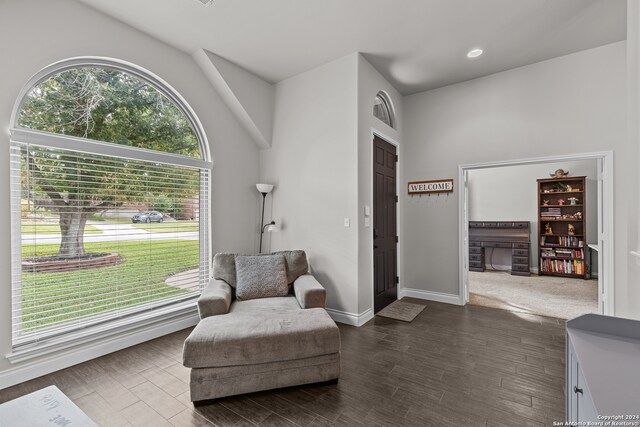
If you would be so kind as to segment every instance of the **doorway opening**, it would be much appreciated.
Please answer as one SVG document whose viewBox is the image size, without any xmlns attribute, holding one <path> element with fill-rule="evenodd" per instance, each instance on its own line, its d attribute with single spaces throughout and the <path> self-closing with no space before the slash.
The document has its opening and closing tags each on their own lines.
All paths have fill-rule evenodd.
<svg viewBox="0 0 640 427">
<path fill-rule="evenodd" d="M 374 133 L 373 142 L 373 231 L 373 261 L 374 273 L 373 277 L 374 295 L 374 314 L 397 299 L 397 289 L 399 281 L 398 272 L 398 246 L 397 206 L 398 202 L 397 187 L 398 162 L 397 147 Z"/>
<path fill-rule="evenodd" d="M 460 302 L 493 307 L 518 312 L 543 315 L 567 319 L 591 312 L 613 314 L 613 156 L 611 152 L 601 152 L 459 166 L 460 198 Z M 568 171 L 569 192 L 563 179 L 557 181 L 551 178 L 559 168 Z M 584 182 L 584 188 L 575 188 L 578 182 Z"/>
</svg>

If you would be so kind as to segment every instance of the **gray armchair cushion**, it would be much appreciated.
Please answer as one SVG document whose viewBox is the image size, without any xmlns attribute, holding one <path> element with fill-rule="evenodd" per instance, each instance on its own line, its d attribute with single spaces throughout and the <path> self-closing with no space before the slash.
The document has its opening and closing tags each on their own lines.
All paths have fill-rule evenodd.
<svg viewBox="0 0 640 427">
<path fill-rule="evenodd" d="M 232 298 L 232 289 L 228 284 L 221 280 L 211 279 L 211 280 L 198 299 L 198 307 L 199 315 L 201 319 L 211 316 L 228 313 Z"/>
<path fill-rule="evenodd" d="M 235 260 L 236 268 L 236 298 L 240 301 L 259 298 L 278 297 L 286 297 L 289 291 L 284 255 L 280 254 L 267 256 L 237 256 Z"/>
<path fill-rule="evenodd" d="M 222 280 L 234 288 L 236 287 L 236 276 L 235 259 L 238 254 L 230 253 L 218 253 L 214 256 L 213 263 L 214 278 Z"/>
<path fill-rule="evenodd" d="M 185 341 L 183 352 L 183 363 L 185 367 L 198 368 L 226 367 L 295 360 L 336 353 L 340 351 L 340 333 L 335 323 L 323 308 L 283 313 L 232 314 L 223 316 L 214 316 L 201 320 Z"/>
<path fill-rule="evenodd" d="M 282 254 L 285 258 L 286 262 L 287 274 L 287 278 L 288 284 L 292 284 L 297 278 L 304 274 L 308 273 L 309 269 L 308 263 L 305 251 L 301 250 L 289 250 L 285 251 L 274 252 L 274 255 L 278 254 Z"/>
<path fill-rule="evenodd" d="M 229 309 L 229 313 L 236 315 L 239 314 L 248 314 L 250 315 L 258 313 L 283 313 L 302 310 L 297 300 L 294 295 L 289 295 L 286 297 L 280 297 L 264 298 L 242 301 L 234 301 Z"/>
<path fill-rule="evenodd" d="M 310 274 L 304 274 L 297 278 L 293 283 L 294 293 L 299 304 L 303 309 L 316 308 L 324 308 L 326 300 L 326 291 L 318 281 Z"/>
<path fill-rule="evenodd" d="M 218 253 L 214 256 L 213 263 L 213 268 L 214 278 L 222 280 L 229 284 L 232 288 L 236 288 L 236 271 L 235 258 L 243 255 L 232 253 Z M 290 285 L 300 276 L 307 273 L 309 269 L 306 254 L 303 250 L 289 250 L 276 252 L 270 255 L 283 255 L 286 261 L 287 281 Z M 259 256 L 271 256 L 269 255 L 256 255 Z"/>
</svg>

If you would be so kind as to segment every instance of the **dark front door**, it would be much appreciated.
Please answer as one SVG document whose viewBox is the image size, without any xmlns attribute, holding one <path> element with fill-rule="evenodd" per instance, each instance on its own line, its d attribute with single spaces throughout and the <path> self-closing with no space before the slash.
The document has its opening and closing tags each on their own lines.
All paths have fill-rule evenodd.
<svg viewBox="0 0 640 427">
<path fill-rule="evenodd" d="M 375 135 L 374 139 L 373 174 L 373 192 L 374 196 L 373 209 L 374 278 L 374 313 L 378 311 L 397 299 L 397 230 L 396 205 L 397 201 L 396 188 L 397 159 L 396 154 L 396 147 Z"/>
</svg>

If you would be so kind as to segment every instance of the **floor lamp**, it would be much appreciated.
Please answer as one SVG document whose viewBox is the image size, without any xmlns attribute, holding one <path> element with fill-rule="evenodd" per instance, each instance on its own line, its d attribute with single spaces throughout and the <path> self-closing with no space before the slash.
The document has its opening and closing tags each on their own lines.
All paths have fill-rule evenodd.
<svg viewBox="0 0 640 427">
<path fill-rule="evenodd" d="M 266 197 L 272 190 L 274 186 L 270 184 L 256 184 L 256 187 L 263 197 L 262 205 L 261 224 L 260 236 L 259 253 L 261 253 L 262 247 L 263 236 L 265 229 L 270 232 L 277 230 L 275 226 L 275 221 L 272 221 L 264 225 L 264 214 Z"/>
</svg>

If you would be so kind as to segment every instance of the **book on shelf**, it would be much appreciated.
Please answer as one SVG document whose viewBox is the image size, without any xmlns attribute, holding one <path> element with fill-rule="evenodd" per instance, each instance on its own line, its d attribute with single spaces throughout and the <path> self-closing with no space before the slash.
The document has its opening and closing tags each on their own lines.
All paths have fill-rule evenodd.
<svg viewBox="0 0 640 427">
<path fill-rule="evenodd" d="M 583 248 L 583 241 L 575 236 L 564 236 L 546 235 L 541 236 L 540 245 L 541 246 L 557 247 L 558 246 L 576 248 Z"/>
<path fill-rule="evenodd" d="M 562 258 L 573 259 L 575 258 L 580 259 L 584 259 L 584 253 L 582 249 L 558 248 L 552 248 L 540 247 L 540 256 L 544 258 Z"/>
<path fill-rule="evenodd" d="M 571 248 L 581 248 L 584 244 L 581 239 L 575 236 L 555 236 L 552 234 L 547 235 L 540 237 L 540 246 L 561 246 Z"/>
<path fill-rule="evenodd" d="M 544 257 L 555 257 L 555 250 L 551 248 L 541 248 L 541 256 Z"/>
<path fill-rule="evenodd" d="M 559 257 L 572 258 L 572 251 L 569 249 L 557 249 L 556 252 L 556 257 Z"/>
<path fill-rule="evenodd" d="M 543 218 L 556 219 L 560 218 L 562 217 L 561 208 L 548 208 L 546 209 L 542 209 L 540 210 L 540 214 Z"/>
<path fill-rule="evenodd" d="M 584 262 L 582 259 L 564 260 L 542 259 L 540 266 L 541 271 L 545 272 L 567 274 L 584 275 Z"/>
</svg>

